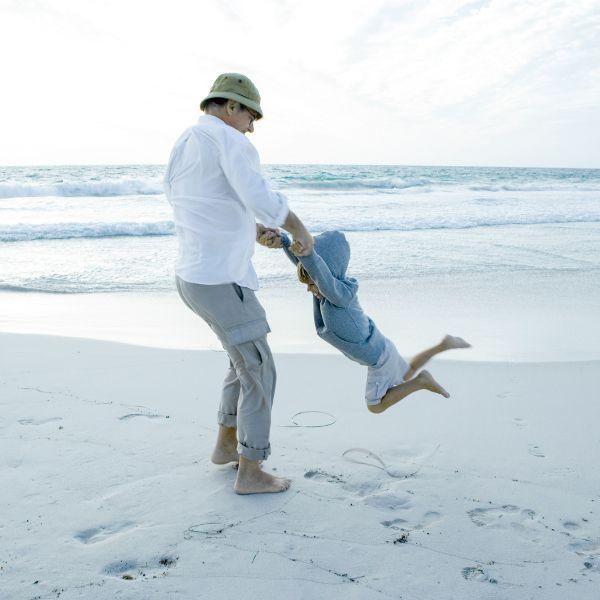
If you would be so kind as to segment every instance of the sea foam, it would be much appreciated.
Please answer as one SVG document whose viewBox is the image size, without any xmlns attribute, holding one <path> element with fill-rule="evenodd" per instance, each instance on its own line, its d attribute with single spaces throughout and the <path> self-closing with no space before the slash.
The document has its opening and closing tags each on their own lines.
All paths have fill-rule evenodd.
<svg viewBox="0 0 600 600">
<path fill-rule="evenodd" d="M 175 231 L 173 222 L 167 221 L 145 223 L 139 222 L 95 223 L 56 223 L 48 225 L 44 224 L 19 224 L 9 227 L 0 227 L 0 242 L 17 242 L 39 240 L 59 240 L 81 238 L 95 238 L 129 236 L 139 237 L 144 236 L 156 236 L 173 235 Z"/>
<path fill-rule="evenodd" d="M 138 195 L 155 195 L 163 193 L 162 182 L 152 179 L 124 179 L 118 180 L 104 179 L 106 180 L 94 181 L 47 183 L 40 184 L 30 183 L 0 182 L 0 198 L 37 197 L 104 197 Z"/>
<path fill-rule="evenodd" d="M 349 232 L 392 231 L 457 230 L 484 227 L 493 227 L 517 225 L 537 225 L 600 222 L 600 214 L 548 215 L 529 215 L 465 216 L 427 219 L 394 217 L 389 219 L 372 218 L 355 220 L 339 217 L 331 217 L 325 222 L 309 218 L 304 221 L 314 234 L 333 229 Z M 134 237 L 155 236 L 169 236 L 175 234 L 175 227 L 172 221 L 152 222 L 77 223 L 29 224 L 18 224 L 7 227 L 0 227 L 0 242 L 23 242 L 39 240 L 64 240 L 82 238 Z"/>
</svg>

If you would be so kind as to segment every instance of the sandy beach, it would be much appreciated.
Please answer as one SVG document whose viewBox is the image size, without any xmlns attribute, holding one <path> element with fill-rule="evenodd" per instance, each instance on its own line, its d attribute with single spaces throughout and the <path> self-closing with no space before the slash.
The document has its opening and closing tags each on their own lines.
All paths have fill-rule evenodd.
<svg viewBox="0 0 600 600">
<path fill-rule="evenodd" d="M 110 2 L 0 1 L 0 45 L 5 59 L 0 155 L 0 600 L 600 600 L 600 143 L 600 2 L 530 1 L 320 2 L 240 1 Z"/>
<path fill-rule="evenodd" d="M 236 472 L 230 467 L 214 467 L 208 460 L 216 434 L 215 409 L 227 358 L 222 352 L 162 349 L 91 340 L 5 333 L 0 335 L 1 463 L 3 509 L 0 524 L 0 583 L 2 598 L 274 598 L 530 599 L 596 598 L 600 579 L 600 523 L 597 469 L 600 441 L 594 424 L 600 415 L 598 391 L 599 362 L 529 363 L 433 361 L 431 371 L 453 395 L 448 401 L 422 391 L 383 415 L 369 414 L 362 398 L 365 370 L 337 355 L 277 354 L 278 388 L 273 412 L 272 455 L 265 468 L 294 478 L 291 489 L 283 494 L 241 497 L 231 491 Z"/>
<path fill-rule="evenodd" d="M 211 329 L 182 303 L 174 288 L 172 267 L 177 249 L 168 203 L 161 193 L 163 165 L 0 168 L 3 227 L 0 232 L 0 485 L 3 509 L 0 521 L 0 600 L 229 598 L 402 598 L 409 600 L 596 599 L 600 569 L 597 469 L 600 441 L 596 432 L 600 363 L 598 194 L 600 171 L 413 167 L 273 166 L 267 172 L 317 232 L 334 227 L 345 229 L 353 251 L 349 273 L 360 281 L 360 304 L 406 357 L 438 342 L 445 332 L 465 337 L 474 347 L 436 357 L 429 370 L 452 395 L 450 401 L 422 391 L 380 416 L 367 412 L 363 397 L 366 369 L 350 362 L 315 335 L 311 300 L 282 253 L 257 246 L 255 260 L 261 284 L 257 295 L 268 316 L 279 378 L 270 433 L 273 453 L 264 468 L 293 479 L 291 490 L 278 496 L 238 497 L 232 491 L 236 471 L 209 463 L 216 434 L 216 410 L 227 359 Z"/>
</svg>

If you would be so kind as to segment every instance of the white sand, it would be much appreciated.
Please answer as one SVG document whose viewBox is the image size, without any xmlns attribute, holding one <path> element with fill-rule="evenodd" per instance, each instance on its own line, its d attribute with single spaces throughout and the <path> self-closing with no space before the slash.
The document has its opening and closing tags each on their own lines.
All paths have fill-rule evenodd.
<svg viewBox="0 0 600 600">
<path fill-rule="evenodd" d="M 293 477 L 292 489 L 283 494 L 242 497 L 231 492 L 235 473 L 230 467 L 214 467 L 208 460 L 215 436 L 215 412 L 226 356 L 218 352 L 156 349 L 106 342 L 3 333 L 0 337 L 0 479 L 2 506 L 0 521 L 0 597 L 4 600 L 42 598 L 228 599 L 405 598 L 409 600 L 598 598 L 600 586 L 599 397 L 600 362 L 529 364 L 433 361 L 431 370 L 452 394 L 450 401 L 422 391 L 381 416 L 367 413 L 362 397 L 365 370 L 337 355 L 277 355 L 279 381 L 272 427 L 273 454 L 265 468 Z M 407 478 L 395 478 L 377 468 L 345 461 L 341 453 L 352 447 L 366 448 L 382 457 L 393 475 L 417 473 Z M 294 412 L 321 409 L 335 416 L 335 425 L 319 428 L 288 427 Z M 327 417 L 304 415 L 314 423 Z"/>
</svg>

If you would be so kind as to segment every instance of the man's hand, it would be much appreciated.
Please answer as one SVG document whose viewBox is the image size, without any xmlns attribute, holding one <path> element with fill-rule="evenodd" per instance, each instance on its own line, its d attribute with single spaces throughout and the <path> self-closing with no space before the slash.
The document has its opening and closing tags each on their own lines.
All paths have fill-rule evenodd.
<svg viewBox="0 0 600 600">
<path fill-rule="evenodd" d="M 278 233 L 267 232 L 257 239 L 259 244 L 265 247 L 274 249 L 275 248 L 280 248 L 283 246 L 281 238 Z"/>
<path fill-rule="evenodd" d="M 307 256 L 312 253 L 314 246 L 314 240 L 312 236 L 298 217 L 290 210 L 287 217 L 283 225 L 283 228 L 290 232 L 294 239 L 291 249 L 296 256 Z"/>
<path fill-rule="evenodd" d="M 290 249 L 294 255 L 299 256 L 307 256 L 311 254 L 313 250 L 314 246 L 314 239 L 310 233 L 306 232 L 306 235 L 300 236 L 295 237 Z"/>
<path fill-rule="evenodd" d="M 261 245 L 268 248 L 282 248 L 282 243 L 281 239 L 278 229 L 268 228 L 258 222 L 256 225 L 256 241 Z"/>
</svg>

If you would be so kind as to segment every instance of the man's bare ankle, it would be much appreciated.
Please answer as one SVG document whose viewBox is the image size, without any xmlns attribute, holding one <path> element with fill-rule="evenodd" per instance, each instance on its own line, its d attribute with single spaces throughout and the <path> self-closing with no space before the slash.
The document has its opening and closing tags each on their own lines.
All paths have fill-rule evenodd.
<svg viewBox="0 0 600 600">
<path fill-rule="evenodd" d="M 219 435 L 229 438 L 232 437 L 236 437 L 237 429 L 236 427 L 228 427 L 224 425 L 220 424 L 219 425 Z"/>
<path fill-rule="evenodd" d="M 261 469 L 261 465 L 262 461 L 258 460 L 253 460 L 249 459 L 240 453 L 239 460 L 239 472 L 244 473 L 250 473 L 262 470 Z"/>
</svg>

